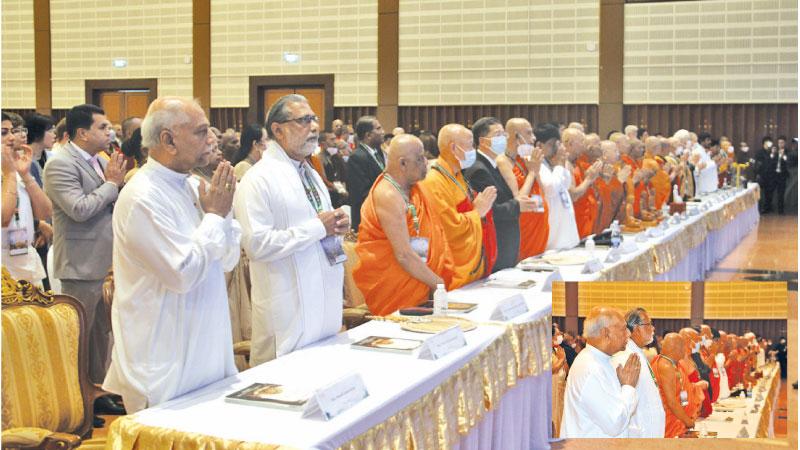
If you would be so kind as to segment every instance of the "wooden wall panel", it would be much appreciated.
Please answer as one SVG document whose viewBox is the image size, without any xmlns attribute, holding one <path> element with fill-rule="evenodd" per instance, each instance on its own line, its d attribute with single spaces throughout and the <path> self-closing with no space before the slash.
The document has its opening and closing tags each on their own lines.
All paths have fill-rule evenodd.
<svg viewBox="0 0 800 450">
<path fill-rule="evenodd" d="M 670 135 L 682 128 L 697 132 L 706 131 L 716 137 L 724 135 L 732 139 L 735 147 L 743 140 L 749 143 L 751 148 L 760 148 L 760 143 L 763 136 L 770 135 L 774 138 L 783 134 L 790 138 L 798 136 L 798 104 L 725 104 L 687 105 L 654 105 L 625 105 L 624 110 L 624 124 L 634 124 L 646 127 L 651 134 L 657 132 Z"/>
<path fill-rule="evenodd" d="M 356 106 L 351 107 L 335 107 L 333 119 L 340 119 L 346 124 L 354 125 L 359 118 L 365 115 L 377 116 L 377 108 L 373 106 L 362 107 Z M 387 124 L 382 124 L 387 133 L 391 133 L 391 128 L 387 128 Z M 329 128 L 331 124 L 326 124 Z"/>
<path fill-rule="evenodd" d="M 574 121 L 583 123 L 585 129 L 591 132 L 597 130 L 598 116 L 598 105 L 587 105 L 489 105 L 425 106 L 400 106 L 398 124 L 407 131 L 425 130 L 437 133 L 442 126 L 451 123 L 460 123 L 470 128 L 477 119 L 486 116 L 494 116 L 504 122 L 512 117 L 521 117 L 526 118 L 534 125 L 540 122 L 555 122 L 568 123 Z"/>
<path fill-rule="evenodd" d="M 238 131 L 241 131 L 247 122 L 248 107 L 241 107 L 239 108 L 210 108 L 209 121 L 211 125 L 218 128 L 223 132 L 228 128 L 233 128 Z"/>
</svg>

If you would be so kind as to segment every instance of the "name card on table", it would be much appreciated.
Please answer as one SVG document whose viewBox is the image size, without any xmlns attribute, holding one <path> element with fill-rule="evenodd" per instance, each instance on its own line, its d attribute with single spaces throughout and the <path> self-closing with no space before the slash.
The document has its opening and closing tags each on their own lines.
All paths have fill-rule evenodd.
<svg viewBox="0 0 800 450">
<path fill-rule="evenodd" d="M 302 418 L 309 418 L 321 415 L 325 420 L 329 420 L 350 408 L 360 401 L 369 396 L 369 394 L 360 375 L 356 373 L 345 376 L 330 384 L 315 391 L 314 395 L 309 400 L 302 414 Z"/>
<path fill-rule="evenodd" d="M 467 345 L 464 333 L 458 325 L 454 326 L 433 335 L 424 341 L 423 346 L 419 354 L 419 359 L 424 359 L 437 360 L 445 356 L 451 352 Z"/>
<path fill-rule="evenodd" d="M 512 319 L 515 317 L 528 312 L 528 308 L 523 296 L 518 293 L 499 302 L 495 308 L 491 316 L 491 320 L 507 321 Z"/>
<path fill-rule="evenodd" d="M 596 258 L 592 258 L 584 264 L 584 266 L 581 272 L 583 274 L 589 274 L 601 271 L 603 268 L 603 264 Z"/>
<path fill-rule="evenodd" d="M 618 248 L 611 248 L 607 254 L 604 262 L 607 263 L 614 263 L 620 260 L 620 258 L 622 253 L 620 249 Z"/>
<path fill-rule="evenodd" d="M 552 285 L 554 281 L 562 281 L 563 279 L 559 269 L 556 269 L 548 275 L 543 284 L 542 292 L 552 292 Z"/>
</svg>

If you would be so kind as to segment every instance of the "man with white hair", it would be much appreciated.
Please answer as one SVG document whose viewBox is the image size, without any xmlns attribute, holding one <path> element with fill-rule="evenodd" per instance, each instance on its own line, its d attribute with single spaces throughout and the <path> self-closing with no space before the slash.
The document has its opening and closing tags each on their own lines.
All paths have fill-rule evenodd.
<svg viewBox="0 0 800 450">
<path fill-rule="evenodd" d="M 260 161 L 249 170 L 235 198 L 235 213 L 243 228 L 242 246 L 250 259 L 252 287 L 252 318 L 251 365 L 258 365 L 339 332 L 342 318 L 344 262 L 340 236 L 348 232 L 350 224 L 347 214 L 340 209 L 334 210 L 323 180 L 306 160 L 316 149 L 318 141 L 318 119 L 305 97 L 294 93 L 279 99 L 269 110 L 265 127 L 271 140 Z"/>
<path fill-rule="evenodd" d="M 638 396 L 636 389 L 640 374 L 641 364 L 639 359 L 635 354 L 631 354 L 622 366 L 612 367 L 611 356 L 625 348 L 630 333 L 620 312 L 614 308 L 596 307 L 591 310 L 584 323 L 584 336 L 587 342 L 586 348 L 578 354 L 571 367 L 567 382 L 560 436 L 564 438 L 628 438 L 632 415 L 636 412 Z"/>
<path fill-rule="evenodd" d="M 637 133 L 638 135 L 638 127 L 635 125 L 627 125 L 624 129 L 624 133 L 629 140 L 637 140 L 638 138 Z"/>
<path fill-rule="evenodd" d="M 239 258 L 240 228 L 230 213 L 236 182 L 233 170 L 229 162 L 220 163 L 209 183 L 190 176 L 191 170 L 208 164 L 216 141 L 203 110 L 196 101 L 175 97 L 163 97 L 151 103 L 141 127 L 143 143 L 149 150 L 148 160 L 121 192 L 113 214 L 115 299 L 112 308 L 114 343 L 111 366 L 103 386 L 106 390 L 122 395 L 128 414 L 148 408 L 235 374 L 229 311 L 224 274 L 235 266 Z"/>
<path fill-rule="evenodd" d="M 643 350 L 648 345 L 654 341 L 655 328 L 649 315 L 645 309 L 638 307 L 627 312 L 625 316 L 625 322 L 630 335 L 624 350 L 617 353 L 612 357 L 612 365 L 617 366 L 623 365 L 630 355 L 636 355 L 639 359 L 641 367 L 638 382 L 635 386 L 638 399 L 637 407 L 631 419 L 629 430 L 629 438 L 664 438 L 665 422 L 665 411 L 655 378 L 655 374 Z"/>
</svg>

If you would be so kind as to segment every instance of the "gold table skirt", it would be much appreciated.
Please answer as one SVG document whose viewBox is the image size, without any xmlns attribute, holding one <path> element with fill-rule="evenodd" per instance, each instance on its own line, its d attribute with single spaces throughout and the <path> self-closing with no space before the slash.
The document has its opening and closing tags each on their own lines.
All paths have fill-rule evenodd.
<svg viewBox="0 0 800 450">
<path fill-rule="evenodd" d="M 718 210 L 705 213 L 701 219 L 687 226 L 685 230 L 670 240 L 657 245 L 653 245 L 630 261 L 622 263 L 601 271 L 599 281 L 618 281 L 622 280 L 651 281 L 655 280 L 656 276 L 668 272 L 694 248 L 707 239 L 709 232 L 719 230 L 734 220 L 737 215 L 758 204 L 759 196 L 759 189 L 757 188 L 737 198 Z"/>
<path fill-rule="evenodd" d="M 427 449 L 450 448 L 479 423 L 486 413 L 494 410 L 499 404 L 504 394 L 522 378 L 536 376 L 550 369 L 549 331 L 551 316 L 547 316 L 522 324 L 508 324 L 493 322 L 488 325 L 503 326 L 506 330 L 486 348 L 436 388 L 389 418 L 341 447 L 345 450 L 403 448 Z M 144 425 L 137 422 L 133 416 L 125 416 L 115 421 L 110 427 L 106 449 L 111 450 L 158 449 L 192 450 L 196 449 L 211 450 L 245 449 L 262 450 L 283 450 L 291 448 L 277 444 L 267 444 L 237 441 L 177 430 Z M 550 407 L 549 403 L 543 402 L 544 407 Z"/>
<path fill-rule="evenodd" d="M 770 424 L 774 411 L 776 396 L 781 377 L 780 370 L 778 370 L 774 376 L 766 395 L 764 405 L 761 410 L 761 415 L 758 426 L 756 436 L 758 438 L 769 438 Z"/>
</svg>

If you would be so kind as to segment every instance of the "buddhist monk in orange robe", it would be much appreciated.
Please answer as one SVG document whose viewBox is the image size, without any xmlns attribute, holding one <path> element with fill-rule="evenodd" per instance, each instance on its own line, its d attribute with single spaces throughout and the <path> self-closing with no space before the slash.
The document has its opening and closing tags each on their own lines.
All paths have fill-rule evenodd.
<svg viewBox="0 0 800 450">
<path fill-rule="evenodd" d="M 520 233 L 520 244 L 518 258 L 520 260 L 545 252 L 549 234 L 548 207 L 542 188 L 539 182 L 538 175 L 543 157 L 543 151 L 539 148 L 533 148 L 532 144 L 535 140 L 532 127 L 528 120 L 521 118 L 513 118 L 507 121 L 505 128 L 508 138 L 507 148 L 505 154 L 498 155 L 496 159 L 498 169 L 515 197 L 539 195 L 544 212 L 521 212 L 519 217 Z"/>
<path fill-rule="evenodd" d="M 578 130 L 565 129 L 562 135 L 562 142 L 567 150 L 568 158 L 573 168 L 573 183 L 569 190 L 573 203 L 579 236 L 582 239 L 593 233 L 598 211 L 598 194 L 594 187 L 595 182 L 599 176 L 602 168 L 600 144 L 598 135 L 584 137 L 582 133 Z"/>
<path fill-rule="evenodd" d="M 618 220 L 621 225 L 626 221 L 627 190 L 624 184 L 630 175 L 631 170 L 626 164 L 618 171 L 614 168 L 619 161 L 619 152 L 616 145 L 610 141 L 602 141 L 601 145 L 603 166 L 600 175 L 595 182 L 594 186 L 597 192 L 598 204 L 598 213 L 594 226 L 593 233 L 598 234 L 609 227 L 614 220 Z"/>
<path fill-rule="evenodd" d="M 669 198 L 671 194 L 671 183 L 670 174 L 664 168 L 666 161 L 663 155 L 663 147 L 661 139 L 656 137 L 649 137 L 645 142 L 645 160 L 652 158 L 658 165 L 653 176 L 650 181 L 652 187 L 654 192 L 654 206 L 656 210 L 660 210 L 664 204 Z"/>
<path fill-rule="evenodd" d="M 422 142 L 414 135 L 404 134 L 394 138 L 391 143 L 385 172 L 377 178 L 362 207 L 362 216 L 355 250 L 359 258 L 353 273 L 354 280 L 365 298 L 366 303 L 372 313 L 385 316 L 401 308 L 419 305 L 430 298 L 430 293 L 439 284 L 450 285 L 453 273 L 453 262 L 445 234 L 438 217 L 431 208 L 424 190 L 418 183 L 427 174 L 427 165 Z"/>
<path fill-rule="evenodd" d="M 660 392 L 665 412 L 665 438 L 673 438 L 683 435 L 688 428 L 694 427 L 695 419 L 691 413 L 685 395 L 681 393 L 686 391 L 686 384 L 689 378 L 681 369 L 678 362 L 685 357 L 686 347 L 684 339 L 678 333 L 668 333 L 662 342 L 662 352 L 654 358 L 651 364 L 655 372 L 656 382 Z"/>
<path fill-rule="evenodd" d="M 476 157 L 471 131 L 458 124 L 447 124 L 439 131 L 438 142 L 440 154 L 421 184 L 427 199 L 432 205 L 434 211 L 439 217 L 453 257 L 454 271 L 449 288 L 454 289 L 480 278 L 490 271 L 497 253 L 496 238 L 491 215 L 491 208 L 497 195 L 496 188 L 491 185 L 476 195 L 469 186 L 461 172 L 462 168 L 471 165 Z"/>
</svg>

